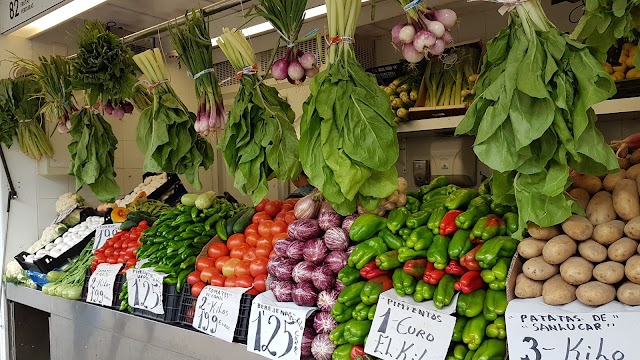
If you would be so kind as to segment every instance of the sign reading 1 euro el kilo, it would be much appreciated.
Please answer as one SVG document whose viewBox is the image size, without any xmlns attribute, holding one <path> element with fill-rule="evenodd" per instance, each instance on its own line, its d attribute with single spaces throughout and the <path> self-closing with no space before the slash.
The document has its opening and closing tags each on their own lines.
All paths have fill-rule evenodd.
<svg viewBox="0 0 640 360">
<path fill-rule="evenodd" d="M 2 34 L 15 30 L 31 22 L 40 15 L 66 2 L 71 2 L 68 0 L 0 0 L 0 13 L 0 30 Z"/>
</svg>

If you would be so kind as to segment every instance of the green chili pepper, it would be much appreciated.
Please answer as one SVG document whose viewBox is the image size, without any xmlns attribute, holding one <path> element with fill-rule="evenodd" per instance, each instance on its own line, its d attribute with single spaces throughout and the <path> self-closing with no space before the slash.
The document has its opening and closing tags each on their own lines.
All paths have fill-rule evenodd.
<svg viewBox="0 0 640 360">
<path fill-rule="evenodd" d="M 347 266 L 342 269 L 338 274 L 338 280 L 340 280 L 341 281 L 343 285 L 348 286 L 356 282 L 361 280 L 362 278 L 359 270 L 353 267 L 349 266 Z"/>
<path fill-rule="evenodd" d="M 491 321 L 495 321 L 498 316 L 505 314 L 507 306 L 507 297 L 505 291 L 498 291 L 489 289 L 486 293 L 483 309 L 483 315 L 486 320 Z"/>
<path fill-rule="evenodd" d="M 491 338 L 504 339 L 506 338 L 506 327 L 505 318 L 501 316 L 496 319 L 493 323 L 488 325 L 486 329 L 486 333 L 487 337 Z"/>
<path fill-rule="evenodd" d="M 481 267 L 484 269 L 490 269 L 495 266 L 499 258 L 504 257 L 510 258 L 515 254 L 519 241 L 507 236 L 499 236 L 486 241 L 476 254 L 476 259 Z"/>
<path fill-rule="evenodd" d="M 397 250 L 392 250 L 379 255 L 376 258 L 376 265 L 379 269 L 384 270 L 391 270 L 400 267 L 401 263 L 398 258 L 398 254 L 399 254 Z"/>
</svg>

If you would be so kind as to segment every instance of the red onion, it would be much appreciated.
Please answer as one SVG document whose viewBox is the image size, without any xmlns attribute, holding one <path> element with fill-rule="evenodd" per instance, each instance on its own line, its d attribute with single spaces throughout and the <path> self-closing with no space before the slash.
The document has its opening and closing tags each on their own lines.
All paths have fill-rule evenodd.
<svg viewBox="0 0 640 360">
<path fill-rule="evenodd" d="M 436 37 L 432 33 L 428 31 L 423 29 L 418 32 L 414 38 L 413 45 L 415 49 L 419 52 L 423 53 L 427 51 L 429 46 L 431 46 L 436 42 Z"/>
<path fill-rule="evenodd" d="M 288 74 L 289 62 L 285 57 L 274 62 L 273 67 L 272 65 L 271 71 L 272 75 L 275 80 L 283 80 L 287 78 Z"/>
<path fill-rule="evenodd" d="M 421 61 L 424 57 L 424 56 L 421 52 L 417 51 L 415 47 L 411 44 L 409 43 L 403 45 L 403 51 L 402 49 L 403 57 L 410 63 L 417 63 Z"/>
<path fill-rule="evenodd" d="M 439 38 L 440 39 L 436 39 L 436 41 L 429 49 L 429 53 L 437 56 L 443 53 L 445 49 L 445 44 L 443 40 Z"/>
<path fill-rule="evenodd" d="M 319 69 L 317 67 L 313 67 L 312 69 L 305 70 L 305 77 L 312 78 L 319 73 Z"/>
<path fill-rule="evenodd" d="M 397 24 L 391 29 L 392 42 L 395 46 L 399 47 L 402 45 L 402 41 L 400 39 L 400 33 L 402 29 L 407 24 Z"/>
<path fill-rule="evenodd" d="M 315 360 L 332 360 L 332 355 L 336 348 L 336 346 L 329 338 L 329 334 L 318 334 L 313 340 L 311 348 L 311 351 Z"/>
<path fill-rule="evenodd" d="M 447 30 L 441 38 L 446 45 L 449 45 L 454 43 L 453 37 L 450 31 Z"/>
<path fill-rule="evenodd" d="M 299 61 L 301 65 L 305 70 L 309 70 L 313 69 L 316 65 L 316 57 L 314 54 L 310 53 L 305 53 L 300 57 Z"/>
<path fill-rule="evenodd" d="M 441 23 L 446 29 L 451 29 L 456 25 L 457 19 L 457 15 L 453 10 L 449 9 L 442 9 L 433 11 L 433 18 L 437 21 Z"/>
<path fill-rule="evenodd" d="M 407 44 L 412 43 L 415 35 L 416 31 L 413 25 L 409 24 L 407 24 L 401 29 L 399 34 L 399 38 L 402 43 Z"/>
<path fill-rule="evenodd" d="M 314 306 L 316 302 L 317 298 L 317 291 L 311 283 L 307 282 L 303 282 L 296 285 L 293 289 L 292 294 L 292 298 L 295 303 L 300 306 Z"/>
<path fill-rule="evenodd" d="M 117 106 L 113 111 L 111 115 L 115 117 L 116 119 L 121 120 L 124 116 L 125 113 L 121 106 Z"/>
<path fill-rule="evenodd" d="M 326 256 L 328 251 L 323 239 L 315 239 L 307 242 L 305 244 L 303 252 L 303 256 L 304 260 L 312 263 L 318 265 L 322 263 Z"/>
<path fill-rule="evenodd" d="M 315 269 L 312 275 L 312 280 L 313 284 L 317 289 L 321 291 L 323 290 L 327 290 L 334 287 L 336 278 L 332 270 L 326 267 L 322 266 Z"/>
<path fill-rule="evenodd" d="M 427 30 L 429 30 L 435 37 L 439 38 L 443 36 L 445 30 L 446 30 L 442 23 L 438 21 L 432 21 L 426 20 L 426 24 Z"/>
<path fill-rule="evenodd" d="M 292 276 L 293 280 L 297 283 L 307 282 L 311 282 L 314 275 L 314 271 L 316 270 L 316 266 L 309 262 L 304 261 L 297 264 L 293 269 Z"/>
<path fill-rule="evenodd" d="M 294 58 L 292 62 L 290 63 L 287 71 L 288 75 L 288 77 L 292 79 L 293 81 L 298 82 L 302 80 L 302 79 L 305 75 L 304 69 L 298 60 Z"/>
<path fill-rule="evenodd" d="M 112 114 L 114 109 L 111 103 L 112 102 L 108 102 L 103 108 L 105 113 L 109 115 L 111 115 Z"/>
</svg>

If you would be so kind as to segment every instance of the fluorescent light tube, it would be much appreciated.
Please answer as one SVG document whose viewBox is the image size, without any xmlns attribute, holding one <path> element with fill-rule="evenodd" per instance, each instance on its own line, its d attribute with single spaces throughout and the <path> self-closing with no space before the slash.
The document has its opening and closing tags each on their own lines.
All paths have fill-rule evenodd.
<svg viewBox="0 0 640 360">
<path fill-rule="evenodd" d="M 21 37 L 30 38 L 42 32 L 58 25 L 108 0 L 74 0 L 61 7 L 41 17 L 34 21 L 11 33 L 13 35 Z"/>
</svg>

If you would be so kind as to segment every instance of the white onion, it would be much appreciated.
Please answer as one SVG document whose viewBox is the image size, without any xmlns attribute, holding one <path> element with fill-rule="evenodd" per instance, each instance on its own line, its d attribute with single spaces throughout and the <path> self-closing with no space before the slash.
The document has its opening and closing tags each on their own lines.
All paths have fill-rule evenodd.
<svg viewBox="0 0 640 360">
<path fill-rule="evenodd" d="M 437 56 L 443 53 L 445 49 L 445 45 L 444 41 L 440 38 L 438 38 L 434 44 L 430 47 L 429 48 L 429 53 Z"/>
<path fill-rule="evenodd" d="M 421 61 L 424 57 L 424 55 L 416 50 L 412 44 L 404 44 L 402 52 L 403 52 L 403 57 L 410 63 L 417 63 Z"/>
<path fill-rule="evenodd" d="M 295 59 L 289 64 L 288 70 L 288 74 L 289 78 L 296 82 L 301 80 L 305 75 L 305 73 L 304 69 L 300 63 Z"/>
<path fill-rule="evenodd" d="M 416 33 L 415 28 L 410 24 L 408 24 L 401 29 L 399 35 L 400 41 L 405 44 L 412 43 Z"/>
<path fill-rule="evenodd" d="M 436 37 L 432 33 L 428 31 L 423 29 L 418 32 L 414 38 L 413 45 L 417 51 L 422 53 L 426 52 L 428 47 L 432 46 L 436 42 Z"/>
<path fill-rule="evenodd" d="M 457 15 L 453 10 L 449 9 L 443 9 L 439 10 L 435 10 L 433 13 L 434 19 L 441 23 L 446 29 L 450 29 L 456 25 L 457 19 Z"/>
<path fill-rule="evenodd" d="M 426 25 L 428 30 L 435 36 L 439 38 L 443 36 L 446 29 L 445 28 L 442 23 L 441 23 L 437 21 L 427 21 Z"/>
<path fill-rule="evenodd" d="M 392 43 L 398 47 L 402 45 L 402 41 L 400 39 L 400 33 L 402 29 L 406 24 L 398 24 L 393 27 L 391 31 Z"/>
</svg>

